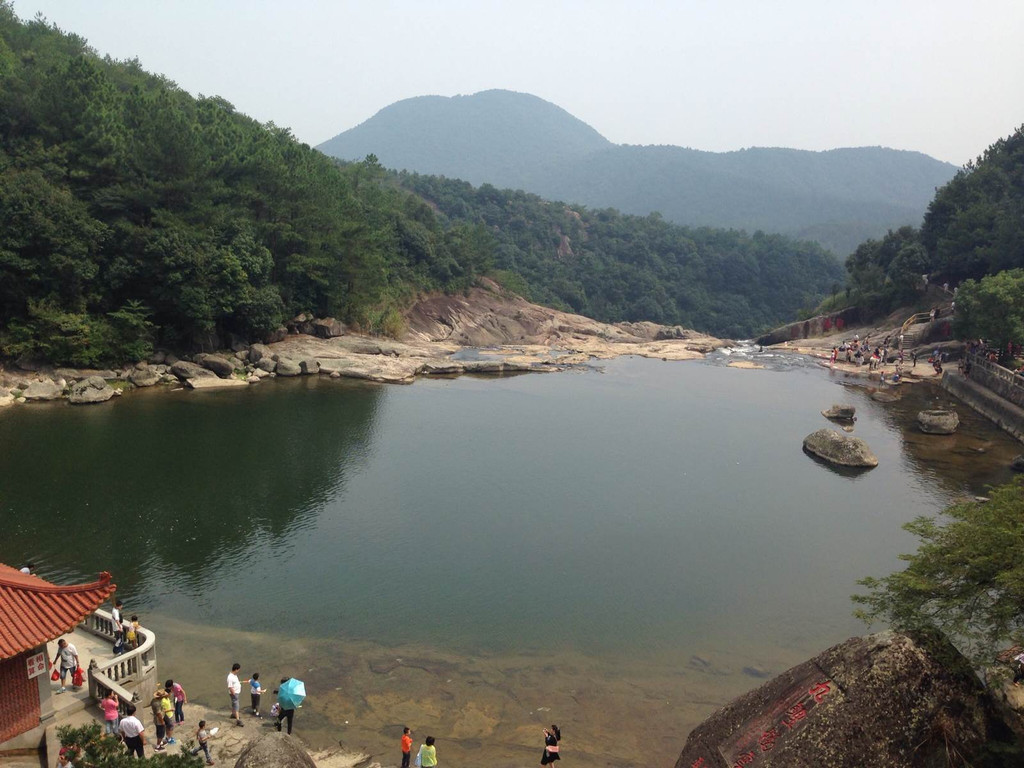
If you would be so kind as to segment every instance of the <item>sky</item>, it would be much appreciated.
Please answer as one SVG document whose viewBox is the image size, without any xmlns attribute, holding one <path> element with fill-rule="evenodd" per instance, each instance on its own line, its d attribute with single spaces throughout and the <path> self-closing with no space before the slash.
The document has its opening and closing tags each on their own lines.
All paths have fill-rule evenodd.
<svg viewBox="0 0 1024 768">
<path fill-rule="evenodd" d="M 560 106 L 618 144 L 674 144 L 713 152 L 766 145 L 814 150 L 875 145 L 919 151 L 960 166 L 1024 124 L 1024 0 L 677 0 L 673 1 L 444 0 L 13 0 L 14 11 L 25 20 L 41 13 L 60 28 L 83 36 L 98 53 L 120 59 L 138 57 L 145 69 L 164 75 L 193 94 L 219 95 L 253 118 L 290 128 L 299 140 L 314 146 L 362 122 L 387 105 L 412 96 L 469 94 L 495 87 L 530 93 Z"/>
</svg>

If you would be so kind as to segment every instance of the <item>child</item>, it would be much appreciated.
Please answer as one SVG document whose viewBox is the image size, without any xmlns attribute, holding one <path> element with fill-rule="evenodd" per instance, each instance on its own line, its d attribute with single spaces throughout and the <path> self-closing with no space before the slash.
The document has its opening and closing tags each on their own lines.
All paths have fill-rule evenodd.
<svg viewBox="0 0 1024 768">
<path fill-rule="evenodd" d="M 250 681 L 251 691 L 251 696 L 252 714 L 256 717 L 261 717 L 260 711 L 260 706 L 261 696 L 264 691 L 259 682 L 259 672 L 252 674 Z"/>
<path fill-rule="evenodd" d="M 182 686 L 169 678 L 165 683 L 165 689 L 171 697 L 174 707 L 174 724 L 182 724 L 185 720 L 183 713 L 183 706 L 187 701 L 187 696 Z"/>
<path fill-rule="evenodd" d="M 196 738 L 199 746 L 192 750 L 191 754 L 196 755 L 201 751 L 204 753 L 207 765 L 213 765 L 214 761 L 212 759 L 208 744 L 209 734 L 206 728 L 206 720 L 200 720 L 197 725 Z"/>
<path fill-rule="evenodd" d="M 402 755 L 401 762 L 401 768 L 410 768 L 410 760 L 412 741 L 412 733 L 410 727 L 404 727 L 401 742 L 401 751 Z"/>
<path fill-rule="evenodd" d="M 138 647 L 138 630 L 140 625 L 137 615 L 131 615 L 131 623 L 127 625 L 125 633 L 125 642 L 128 649 L 133 650 Z"/>
<path fill-rule="evenodd" d="M 111 689 L 100 703 L 101 708 L 104 714 L 105 735 L 118 735 L 119 700 L 118 695 Z"/>
</svg>

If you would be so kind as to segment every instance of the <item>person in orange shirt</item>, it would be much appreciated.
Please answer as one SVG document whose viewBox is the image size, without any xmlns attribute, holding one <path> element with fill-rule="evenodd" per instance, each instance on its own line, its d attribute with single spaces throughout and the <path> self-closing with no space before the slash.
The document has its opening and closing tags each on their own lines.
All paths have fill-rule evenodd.
<svg viewBox="0 0 1024 768">
<path fill-rule="evenodd" d="M 401 764 L 401 768 L 409 768 L 410 764 L 411 748 L 413 739 L 412 738 L 412 732 L 409 727 L 404 727 L 401 742 L 402 759 Z"/>
</svg>

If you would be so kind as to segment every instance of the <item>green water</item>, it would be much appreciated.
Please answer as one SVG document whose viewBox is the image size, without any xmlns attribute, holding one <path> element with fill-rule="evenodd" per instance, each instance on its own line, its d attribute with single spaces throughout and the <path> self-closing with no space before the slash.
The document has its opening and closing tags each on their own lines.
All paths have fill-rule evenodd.
<svg viewBox="0 0 1024 768">
<path fill-rule="evenodd" d="M 450 654 L 581 654 L 586 658 L 670 665 L 725 645 L 746 649 L 752 662 L 785 663 L 866 629 L 852 618 L 849 598 L 861 576 L 886 574 L 914 544 L 900 524 L 1008 477 L 1005 465 L 1018 446 L 959 406 L 964 425 L 956 438 L 925 438 L 907 430 L 908 423 L 935 395 L 922 385 L 898 405 L 882 405 L 815 368 L 747 372 L 714 364 L 623 359 L 591 371 L 494 379 L 423 380 L 409 387 L 363 385 L 326 379 L 272 380 L 239 392 L 137 391 L 104 406 L 30 405 L 0 411 L 0 560 L 14 564 L 32 558 L 42 576 L 60 581 L 88 580 L 101 570 L 112 571 L 129 611 L 190 624 L 387 647 L 408 644 Z M 858 406 L 856 435 L 865 439 L 881 460 L 878 469 L 855 475 L 836 473 L 801 452 L 802 437 L 827 424 L 818 412 L 837 401 Z M 224 665 L 231 652 L 215 650 L 211 664 Z M 729 691 L 758 683 L 734 681 Z"/>
</svg>

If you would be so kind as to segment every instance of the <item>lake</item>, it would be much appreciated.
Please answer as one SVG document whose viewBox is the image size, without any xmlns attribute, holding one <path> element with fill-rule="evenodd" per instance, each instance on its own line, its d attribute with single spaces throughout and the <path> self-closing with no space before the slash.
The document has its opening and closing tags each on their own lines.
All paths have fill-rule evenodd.
<svg viewBox="0 0 1024 768">
<path fill-rule="evenodd" d="M 371 751 L 385 765 L 394 764 L 402 724 L 437 737 L 441 764 L 511 766 L 540 760 L 540 727 L 554 721 L 563 728 L 565 756 L 595 765 L 672 765 L 691 727 L 732 697 L 866 627 L 851 617 L 857 578 L 899 568 L 898 554 L 916 545 L 900 525 L 1009 478 L 1008 463 L 1020 446 L 960 403 L 961 429 L 954 437 L 924 436 L 912 428 L 915 412 L 948 400 L 929 385 L 905 386 L 899 403 L 876 404 L 865 389 L 797 358 L 759 356 L 769 370 L 735 370 L 720 353 L 704 363 L 621 359 L 562 374 L 422 380 L 411 386 L 381 386 L 315 378 L 267 381 L 241 392 L 135 391 L 103 406 L 29 405 L 0 411 L 0 559 L 15 566 L 31 558 L 46 579 L 81 582 L 109 569 L 128 608 L 157 632 L 160 674 L 180 680 L 196 700 L 222 707 L 224 676 L 234 659 L 267 682 L 291 675 L 305 679 L 311 696 L 296 718 L 296 733 L 318 747 L 337 742 Z M 818 413 L 837 401 L 858 406 L 856 430 L 880 458 L 879 468 L 857 474 L 836 472 L 801 452 L 802 437 L 828 424 Z"/>
</svg>

